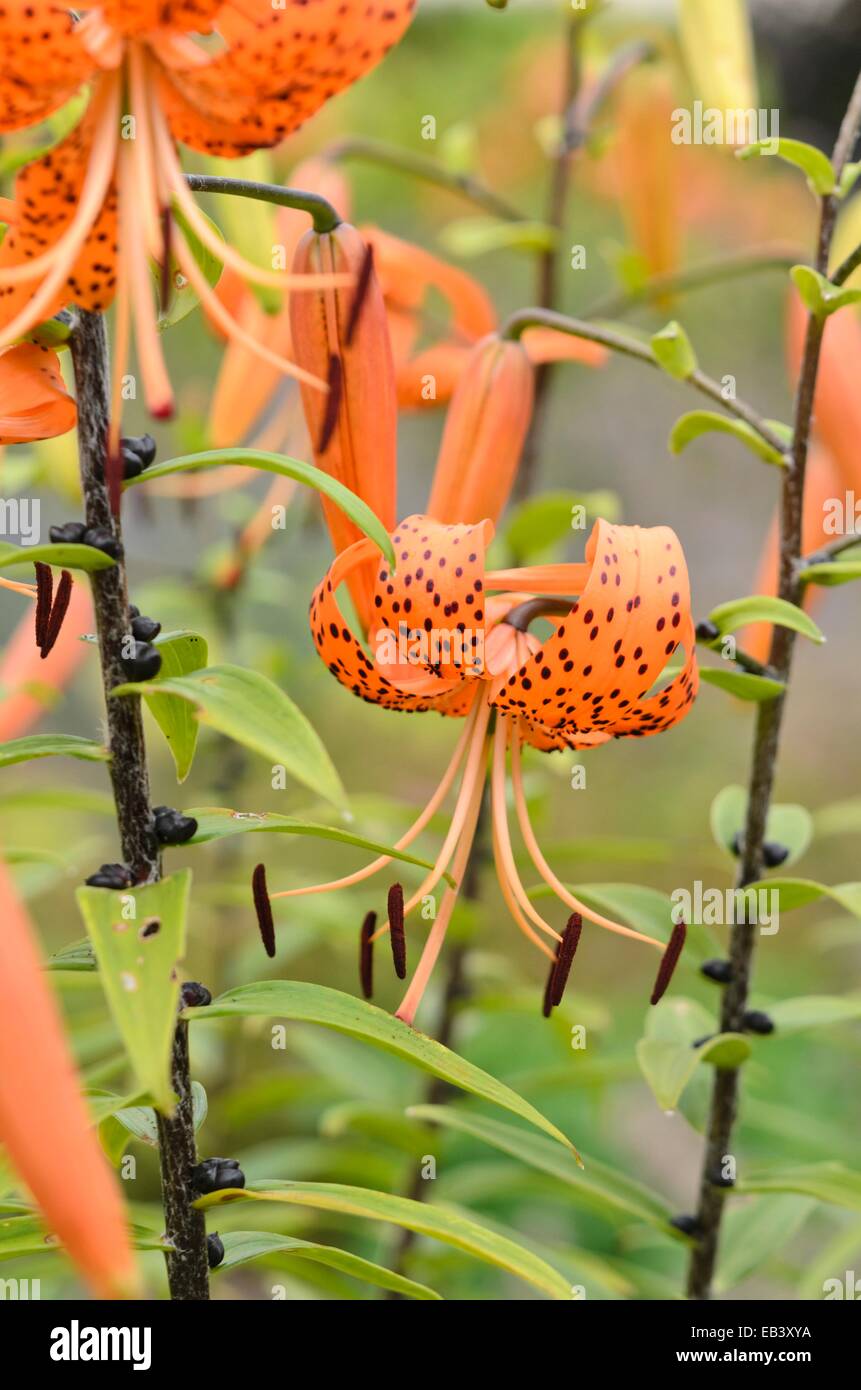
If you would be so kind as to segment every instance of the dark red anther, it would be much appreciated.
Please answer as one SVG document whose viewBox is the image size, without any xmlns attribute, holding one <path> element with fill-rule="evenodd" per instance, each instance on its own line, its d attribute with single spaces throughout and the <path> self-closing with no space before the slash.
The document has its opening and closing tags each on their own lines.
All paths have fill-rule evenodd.
<svg viewBox="0 0 861 1390">
<path fill-rule="evenodd" d="M 362 923 L 360 934 L 359 972 L 362 991 L 364 999 L 371 999 L 373 992 L 373 934 L 376 928 L 376 912 L 370 911 L 366 915 Z"/>
<path fill-rule="evenodd" d="M 652 1005 L 658 1004 L 670 982 L 685 942 L 687 929 L 686 924 L 682 922 L 675 925 L 661 961 L 650 1000 Z"/>
<path fill-rule="evenodd" d="M 354 295 L 352 300 L 345 338 L 347 347 L 351 344 L 357 327 L 369 287 L 373 270 L 373 246 L 367 246 L 358 277 Z"/>
<path fill-rule="evenodd" d="M 404 979 L 406 975 L 406 943 L 404 925 L 404 901 L 403 888 L 399 883 L 395 883 L 389 889 L 387 906 L 390 932 L 390 936 L 395 972 L 399 979 Z"/>
<path fill-rule="evenodd" d="M 63 621 L 69 606 L 73 585 L 71 573 L 64 569 L 61 573 L 60 579 L 48 619 L 41 648 L 41 658 L 46 658 L 55 644 L 61 630 Z"/>
<path fill-rule="evenodd" d="M 553 1007 L 558 1006 L 562 999 L 582 930 L 582 916 L 575 912 L 569 919 L 558 947 L 551 991 L 551 1003 Z"/>
<path fill-rule="evenodd" d="M 160 311 L 162 315 L 166 313 L 170 304 L 172 284 L 171 274 L 172 262 L 172 216 L 170 207 L 164 207 L 161 212 L 162 258 L 160 270 L 160 285 L 159 289 Z"/>
<path fill-rule="evenodd" d="M 52 603 L 53 587 L 53 579 L 51 567 L 43 562 L 34 562 L 36 582 L 35 637 L 36 644 L 43 656 L 45 655 L 44 646 L 46 638 Z"/>
<path fill-rule="evenodd" d="M 324 416 L 317 445 L 317 452 L 321 454 L 326 452 L 337 424 L 342 392 L 342 371 L 340 359 L 335 355 L 331 355 L 329 360 L 328 375 L 327 379 L 329 388 Z"/>
<path fill-rule="evenodd" d="M 252 877 L 252 887 L 254 904 L 261 938 L 268 957 L 274 957 L 276 953 L 274 923 L 271 905 L 267 888 L 265 866 L 261 863 L 255 867 Z"/>
<path fill-rule="evenodd" d="M 552 960 L 548 973 L 543 996 L 542 1009 L 542 1014 L 544 1018 L 550 1018 L 553 1007 L 553 989 L 558 953 Z"/>
</svg>

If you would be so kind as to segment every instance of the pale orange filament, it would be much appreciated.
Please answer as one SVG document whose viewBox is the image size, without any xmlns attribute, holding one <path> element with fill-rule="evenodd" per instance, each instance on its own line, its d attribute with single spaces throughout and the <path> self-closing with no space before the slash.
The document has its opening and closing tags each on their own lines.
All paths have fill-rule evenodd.
<svg viewBox="0 0 861 1390">
<path fill-rule="evenodd" d="M 404 904 L 404 917 L 408 916 L 434 889 L 446 872 L 460 842 L 477 788 L 480 796 L 485 778 L 486 733 L 491 711 L 489 703 L 483 698 L 476 711 L 464 774 L 447 835 L 433 868 L 416 891 Z M 385 921 L 370 938 L 373 942 L 389 930 L 389 922 Z M 457 888 L 460 880 L 453 868 L 452 872 Z"/>
<path fill-rule="evenodd" d="M 161 262 L 164 253 L 163 236 L 159 216 L 158 177 L 148 97 L 149 92 L 146 53 L 138 44 L 130 44 L 129 49 L 129 82 L 133 117 L 135 122 L 134 139 L 130 142 L 133 148 L 137 183 L 138 209 L 145 225 L 147 250 L 154 261 Z"/>
<path fill-rule="evenodd" d="M 173 395 L 160 341 L 147 248 L 145 224 L 139 219 L 135 193 L 135 159 L 132 150 L 123 147 L 120 153 L 118 174 L 120 194 L 121 233 L 134 315 L 135 339 L 147 406 L 153 415 L 159 418 L 169 418 L 173 408 Z"/>
<path fill-rule="evenodd" d="M 610 931 L 650 945 L 663 952 L 667 944 L 656 939 L 604 917 L 589 908 L 572 894 L 553 872 L 545 860 L 531 826 L 522 779 L 520 738 L 514 729 L 512 735 L 511 769 L 516 808 L 522 836 L 531 858 L 540 876 L 565 904 L 592 922 Z"/>
<path fill-rule="evenodd" d="M 0 284 L 11 284 L 35 278 L 44 268 L 51 267 L 31 299 L 0 332 L 0 346 L 6 346 L 28 332 L 53 310 L 57 296 L 71 272 L 77 257 L 104 203 L 114 172 L 118 139 L 119 81 L 115 75 L 107 75 L 100 83 L 92 102 L 96 131 L 77 208 L 69 226 L 50 251 L 19 266 L 11 266 L 0 270 Z"/>
<path fill-rule="evenodd" d="M 20 594 L 26 597 L 32 598 L 36 598 L 36 585 L 10 580 L 0 576 L 0 587 Z"/>
<path fill-rule="evenodd" d="M 558 942 L 562 937 L 540 915 L 531 903 L 519 877 L 512 850 L 508 826 L 506 800 L 506 753 L 508 740 L 509 722 L 503 715 L 497 718 L 493 739 L 493 754 L 491 784 L 491 795 L 495 860 L 500 881 L 507 886 L 521 909 L 515 918 L 522 929 L 524 913 L 543 931 Z M 543 944 L 532 929 L 526 925 L 526 933 L 533 942 L 543 948 Z M 548 950 L 547 954 L 553 959 L 553 953 Z"/>
<path fill-rule="evenodd" d="M 482 775 L 475 779 L 469 802 L 465 809 L 460 839 L 452 866 L 453 876 L 457 886 L 446 889 L 436 918 L 426 941 L 417 967 L 406 993 L 395 1015 L 411 1026 L 440 952 L 459 893 L 459 887 L 468 864 L 478 823 L 484 788 L 483 768 Z M 480 751 L 485 751 L 483 739 Z"/>
<path fill-rule="evenodd" d="M 472 711 L 468 717 L 452 757 L 440 782 L 421 814 L 408 830 L 396 843 L 394 848 L 399 851 L 405 850 L 421 833 L 436 813 L 449 791 L 461 764 L 472 734 L 476 712 Z M 286 898 L 329 891 L 349 887 L 374 875 L 392 862 L 391 856 L 381 856 L 370 864 L 352 874 L 334 881 L 270 894 L 271 899 Z"/>
</svg>

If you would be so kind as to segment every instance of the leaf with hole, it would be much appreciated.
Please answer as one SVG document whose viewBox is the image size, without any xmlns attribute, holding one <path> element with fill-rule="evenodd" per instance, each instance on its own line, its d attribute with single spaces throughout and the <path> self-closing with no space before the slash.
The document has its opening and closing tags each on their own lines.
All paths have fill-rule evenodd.
<svg viewBox="0 0 861 1390">
<path fill-rule="evenodd" d="M 157 1108 L 168 1114 L 174 1109 L 175 1100 L 170 1078 L 170 1059 L 179 995 L 178 967 L 185 955 L 187 911 L 191 873 L 184 869 L 159 882 L 118 892 L 87 886 L 77 889 L 77 900 L 92 944 L 108 1003 L 141 1089 L 149 1092 Z"/>
</svg>

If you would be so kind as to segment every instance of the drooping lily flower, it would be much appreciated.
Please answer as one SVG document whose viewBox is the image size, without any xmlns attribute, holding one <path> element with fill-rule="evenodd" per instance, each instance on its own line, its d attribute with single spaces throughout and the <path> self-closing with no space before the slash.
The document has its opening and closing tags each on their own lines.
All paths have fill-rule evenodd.
<svg viewBox="0 0 861 1390">
<path fill-rule="evenodd" d="M 58 1009 L 48 985 L 25 910 L 18 899 L 4 862 L 0 857 L 0 1097 L 0 1137 L 15 1168 L 43 1212 L 50 1235 L 59 1237 L 74 1262 L 100 1297 L 115 1298 L 133 1293 L 137 1277 L 119 1188 L 100 1147 L 83 1098 Z"/>
<path fill-rule="evenodd" d="M 597 746 L 613 738 L 657 734 L 684 718 L 696 694 L 698 679 L 686 564 L 679 542 L 669 528 L 640 529 L 597 521 L 582 564 L 559 564 L 496 572 L 486 570 L 486 550 L 510 489 L 529 419 L 531 366 L 521 345 L 490 336 L 477 346 L 452 403 L 441 458 L 426 515 L 409 516 L 390 530 L 397 564 L 393 573 L 365 537 L 345 545 L 336 532 L 337 557 L 312 597 L 310 616 L 313 640 L 331 673 L 356 696 L 389 709 L 415 713 L 433 710 L 464 722 L 454 753 L 426 808 L 395 845 L 403 851 L 421 834 L 456 785 L 455 809 L 433 869 L 402 907 L 407 919 L 445 877 L 451 876 L 398 1016 L 412 1023 L 450 922 L 472 847 L 490 759 L 494 854 L 501 889 L 516 924 L 554 964 L 562 935 L 536 910 L 521 880 L 512 850 L 506 787 L 510 776 L 520 834 L 537 873 L 569 912 L 676 958 L 684 928 L 678 925 L 666 953 L 664 943 L 596 913 L 569 891 L 546 862 L 530 821 L 520 768 L 524 743 L 543 751 Z M 339 586 L 361 576 L 371 596 L 361 634 L 351 632 L 338 603 Z M 383 856 L 357 872 L 329 883 L 272 894 L 289 897 L 347 887 L 384 870 L 392 861 Z M 686 650 L 684 667 L 660 686 L 662 672 L 680 645 Z M 363 977 L 370 942 L 389 930 L 391 918 L 373 932 L 363 930 Z M 520 429 L 512 429 L 512 409 L 520 377 Z M 670 973 L 665 967 L 651 997 L 660 998 Z M 543 638 L 529 629 L 542 618 L 552 625 Z"/>
<path fill-rule="evenodd" d="M 50 0 L 10 0 L 0 8 L 0 43 L 3 53 L 0 130 L 21 129 L 49 117 L 87 83 L 90 97 L 82 121 L 58 145 L 20 171 L 16 183 L 16 216 L 0 249 L 0 342 L 11 343 L 69 301 L 91 311 L 104 310 L 117 296 L 117 344 L 113 416 L 117 415 L 132 318 L 148 404 L 155 416 L 171 414 L 172 396 L 159 342 L 149 263 L 176 264 L 227 335 L 245 341 L 258 355 L 287 372 L 301 375 L 283 358 L 247 335 L 215 296 L 191 250 L 184 226 L 223 263 L 255 282 L 285 289 L 291 282 L 285 273 L 253 265 L 219 238 L 197 207 L 183 177 L 177 143 L 208 154 L 234 157 L 277 144 L 335 94 L 373 68 L 410 22 L 413 0 L 317 0 L 312 4 L 291 0 L 274 5 L 265 0 L 108 0 L 82 17 Z"/>
<path fill-rule="evenodd" d="M 46 347 L 26 342 L 0 352 L 0 446 L 53 438 L 72 430 L 76 421 L 76 404 L 66 390 L 56 354 Z"/>
</svg>

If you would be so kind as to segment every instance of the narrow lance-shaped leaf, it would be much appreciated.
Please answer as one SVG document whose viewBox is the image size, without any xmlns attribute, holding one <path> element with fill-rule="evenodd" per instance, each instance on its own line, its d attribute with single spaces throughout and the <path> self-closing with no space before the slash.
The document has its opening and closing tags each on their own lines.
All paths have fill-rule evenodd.
<svg viewBox="0 0 861 1390">
<path fill-rule="evenodd" d="M 175 764 L 177 783 L 184 782 L 190 770 L 195 752 L 199 730 L 199 723 L 188 701 L 171 695 L 153 695 L 148 700 L 149 709 L 165 737 Z M 162 679 L 185 675 L 206 666 L 208 658 L 208 644 L 201 634 L 188 631 L 178 631 L 159 635 L 154 643 L 163 658 L 160 673 Z"/>
<path fill-rule="evenodd" d="M 6 542 L 0 542 L 0 569 L 26 564 L 32 564 L 37 561 L 53 566 L 90 572 L 102 570 L 112 566 L 117 562 L 103 551 L 89 545 L 68 543 L 47 544 L 31 546 L 21 546 Z"/>
<path fill-rule="evenodd" d="M 86 761 L 106 761 L 110 755 L 105 747 L 91 740 L 77 736 L 60 734 L 27 735 L 0 745 L 0 767 L 50 756 L 67 756 Z"/>
<path fill-rule="evenodd" d="M 269 1232 L 233 1231 L 223 1234 L 224 1258 L 217 1268 L 219 1274 L 260 1258 L 282 1256 L 285 1264 L 291 1259 L 306 1260 L 322 1264 L 377 1287 L 420 1300 L 439 1300 L 440 1296 L 434 1290 L 343 1249 Z"/>
<path fill-rule="evenodd" d="M 679 454 L 694 440 L 710 433 L 724 433 L 732 436 L 742 443 L 761 460 L 772 465 L 784 467 L 788 464 L 786 457 L 771 446 L 745 421 L 706 410 L 697 410 L 685 414 L 676 421 L 669 438 L 669 446 L 672 453 Z M 774 433 L 786 438 L 787 447 L 791 438 L 791 430 L 780 421 L 767 420 L 766 423 Z"/>
<path fill-rule="evenodd" d="M 256 672 L 231 665 L 219 665 L 192 672 L 188 675 L 118 686 L 111 693 L 114 698 L 134 693 L 141 695 L 148 701 L 166 694 L 178 697 L 195 707 L 198 720 L 264 757 L 272 764 L 281 765 L 301 783 L 341 808 L 345 807 L 346 797 L 338 775 L 321 740 L 306 717 L 282 690 L 266 677 Z"/>
<path fill-rule="evenodd" d="M 824 643 L 825 637 L 814 621 L 801 609 L 795 605 L 777 597 L 762 595 L 753 595 L 720 604 L 710 612 L 709 618 L 717 627 L 722 637 L 752 623 L 768 622 L 791 629 L 817 643 Z"/>
<path fill-rule="evenodd" d="M 170 1055 L 179 998 L 178 966 L 185 954 L 187 910 L 191 872 L 183 870 L 159 882 L 118 892 L 92 887 L 78 888 L 77 899 L 94 950 L 107 999 L 141 1089 L 150 1093 L 157 1108 L 170 1114 L 175 1104 L 170 1078 Z"/>
</svg>

